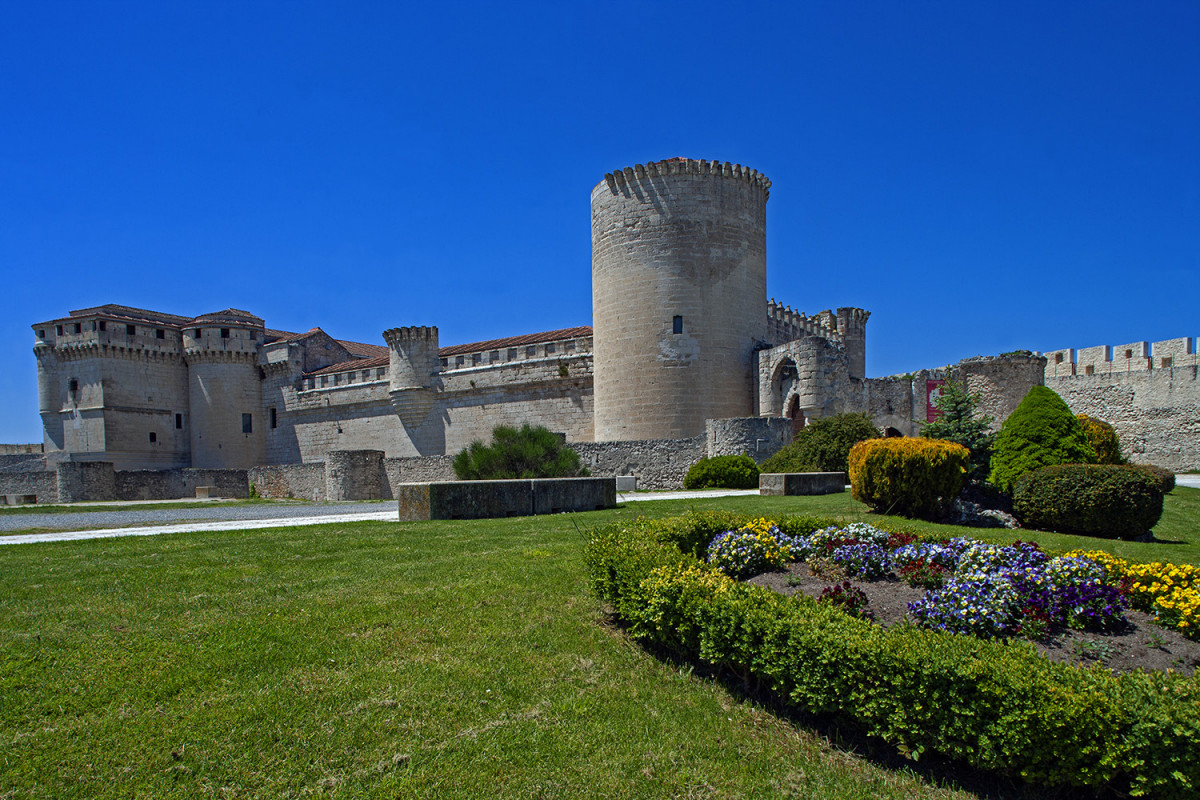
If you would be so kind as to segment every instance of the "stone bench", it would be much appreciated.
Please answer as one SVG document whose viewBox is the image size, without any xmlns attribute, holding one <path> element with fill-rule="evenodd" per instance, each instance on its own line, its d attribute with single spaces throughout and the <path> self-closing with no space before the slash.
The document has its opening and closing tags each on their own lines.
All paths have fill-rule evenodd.
<svg viewBox="0 0 1200 800">
<path fill-rule="evenodd" d="M 760 496 L 788 496 L 817 495 L 843 492 L 846 484 L 846 474 L 842 472 L 813 472 L 809 473 L 761 473 L 759 480 Z"/>
<path fill-rule="evenodd" d="M 198 499 L 207 499 L 219 497 L 221 496 L 219 487 L 213 486 L 195 486 L 195 497 Z"/>
<path fill-rule="evenodd" d="M 37 494 L 9 494 L 7 495 L 0 495 L 0 501 L 5 505 L 18 505 L 37 504 Z"/>
<path fill-rule="evenodd" d="M 616 493 L 615 478 L 601 478 L 524 479 L 488 481 L 459 481 L 398 484 L 395 489 L 401 521 L 443 519 L 482 519 L 604 509 L 616 507 Z"/>
</svg>

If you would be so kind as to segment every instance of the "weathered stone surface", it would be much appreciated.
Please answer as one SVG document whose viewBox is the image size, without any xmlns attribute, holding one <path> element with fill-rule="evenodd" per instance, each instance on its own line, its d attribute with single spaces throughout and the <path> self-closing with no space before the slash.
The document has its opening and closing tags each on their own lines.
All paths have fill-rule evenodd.
<svg viewBox="0 0 1200 800">
<path fill-rule="evenodd" d="M 461 481 L 398 485 L 395 489 L 401 520 L 501 518 L 573 511 L 586 511 L 614 507 L 616 503 L 615 478 L 568 478 L 553 479 L 482 481 Z"/>
<path fill-rule="evenodd" d="M 820 472 L 818 473 L 761 473 L 759 479 L 761 496 L 785 496 L 818 495 L 843 492 L 847 482 L 845 472 Z"/>
<path fill-rule="evenodd" d="M 586 477 L 580 478 L 537 479 L 531 480 L 533 514 L 541 514 L 605 509 L 616 507 L 616 479 L 611 477 Z"/>
</svg>

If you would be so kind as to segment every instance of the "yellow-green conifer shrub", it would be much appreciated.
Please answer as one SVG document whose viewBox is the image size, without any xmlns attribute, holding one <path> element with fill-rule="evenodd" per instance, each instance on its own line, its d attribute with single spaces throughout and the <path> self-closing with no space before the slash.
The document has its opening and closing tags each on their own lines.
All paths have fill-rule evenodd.
<svg viewBox="0 0 1200 800">
<path fill-rule="evenodd" d="M 902 437 L 861 441 L 851 450 L 849 458 L 849 474 L 853 497 L 878 512 L 935 520 L 961 490 L 969 467 L 969 451 L 961 445 L 943 440 Z"/>
<path fill-rule="evenodd" d="M 1113 426 L 1106 421 L 1081 413 L 1076 415 L 1082 425 L 1085 435 L 1095 451 L 1097 456 L 1096 463 L 1104 465 L 1119 465 L 1128 463 L 1122 454 L 1118 436 Z"/>
</svg>

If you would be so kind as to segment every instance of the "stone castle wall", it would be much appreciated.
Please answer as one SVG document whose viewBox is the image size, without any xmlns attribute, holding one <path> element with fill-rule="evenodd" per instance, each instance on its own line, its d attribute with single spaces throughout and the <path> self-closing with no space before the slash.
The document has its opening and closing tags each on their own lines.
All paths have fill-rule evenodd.
<svg viewBox="0 0 1200 800">
<path fill-rule="evenodd" d="M 1200 470 L 1200 361 L 1197 357 L 1195 342 L 1191 337 L 1152 343 L 1142 342 L 1123 345 L 1057 350 L 1046 354 L 1045 385 L 1057 392 L 1075 413 L 1085 413 L 1111 423 L 1119 435 L 1126 456 L 1136 463 L 1149 463 L 1177 471 Z"/>
</svg>

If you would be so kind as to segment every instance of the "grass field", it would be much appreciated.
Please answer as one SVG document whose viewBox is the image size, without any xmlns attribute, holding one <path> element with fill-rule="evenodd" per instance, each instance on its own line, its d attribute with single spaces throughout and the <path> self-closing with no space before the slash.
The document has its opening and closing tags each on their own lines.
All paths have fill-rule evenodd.
<svg viewBox="0 0 1200 800">
<path fill-rule="evenodd" d="M 582 528 L 624 517 L 670 515 L 694 506 L 768 514 L 813 513 L 868 519 L 862 507 L 844 495 L 820 498 L 740 498 L 635 503 L 610 512 L 471 522 L 367 523 L 0 547 L 0 798 L 48 797 L 695 797 L 915 798 L 1046 797 L 1044 790 L 957 782 L 955 773 L 897 768 L 845 750 L 803 724 L 781 719 L 710 680 L 642 651 L 611 626 L 587 590 L 581 562 Z M 1157 535 L 1180 544 L 1110 543 L 1123 556 L 1195 562 L 1200 549 L 1200 490 L 1176 489 Z M 1079 537 L 1045 537 L 1052 547 L 1074 547 Z"/>
</svg>

